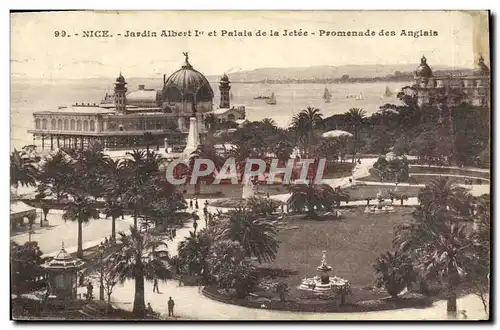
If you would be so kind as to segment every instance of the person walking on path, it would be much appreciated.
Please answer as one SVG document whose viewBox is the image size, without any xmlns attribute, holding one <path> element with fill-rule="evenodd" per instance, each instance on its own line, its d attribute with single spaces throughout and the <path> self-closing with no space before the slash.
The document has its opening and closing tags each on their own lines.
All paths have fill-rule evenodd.
<svg viewBox="0 0 500 330">
<path fill-rule="evenodd" d="M 199 208 L 198 200 L 196 198 L 195 203 L 195 209 L 198 210 Z"/>
<path fill-rule="evenodd" d="M 192 209 L 193 209 L 193 202 L 192 198 L 189 202 L 189 208 Z"/>
<path fill-rule="evenodd" d="M 168 316 L 172 316 L 173 318 L 174 314 L 174 309 L 175 303 L 173 299 L 171 298 L 173 297 L 169 297 L 168 304 Z"/>
<path fill-rule="evenodd" d="M 87 285 L 87 300 L 92 300 L 93 298 L 93 286 L 90 280 Z"/>
<path fill-rule="evenodd" d="M 157 293 L 161 293 L 159 291 L 158 283 L 158 279 L 156 278 L 154 278 L 153 283 L 153 292 L 154 294 L 156 290 Z"/>
</svg>

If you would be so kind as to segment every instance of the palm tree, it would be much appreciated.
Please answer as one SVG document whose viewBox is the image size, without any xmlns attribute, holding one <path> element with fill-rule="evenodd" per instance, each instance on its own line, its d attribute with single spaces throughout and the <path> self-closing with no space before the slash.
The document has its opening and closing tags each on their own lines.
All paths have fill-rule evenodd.
<svg viewBox="0 0 500 330">
<path fill-rule="evenodd" d="M 155 192 L 155 188 L 152 181 L 154 176 L 160 173 L 159 169 L 162 159 L 156 152 L 140 150 L 135 149 L 130 153 L 126 153 L 130 158 L 125 161 L 125 167 L 124 171 L 128 174 L 126 178 L 126 188 L 122 196 L 123 203 L 133 209 L 134 225 L 137 228 L 137 220 L 141 209 L 148 209 L 148 203 L 152 201 L 152 196 Z"/>
<path fill-rule="evenodd" d="M 258 262 L 269 262 L 273 261 L 278 250 L 279 244 L 276 227 L 272 224 L 264 220 L 260 219 L 252 212 L 245 208 L 238 208 L 219 215 L 221 221 L 217 222 L 216 235 L 215 240 L 231 240 L 239 242 L 245 251 L 247 256 L 257 258 Z"/>
<path fill-rule="evenodd" d="M 396 227 L 394 243 L 401 253 L 408 253 L 413 260 L 417 269 L 420 269 L 424 277 L 440 279 L 445 286 L 447 297 L 447 312 L 456 316 L 456 301 L 457 297 L 456 290 L 461 281 L 466 275 L 466 271 L 474 261 L 473 242 L 466 230 L 466 225 L 459 224 L 448 214 L 430 205 L 419 205 L 413 213 L 413 220 L 402 224 Z"/>
<path fill-rule="evenodd" d="M 377 274 L 377 286 L 385 288 L 392 298 L 397 298 L 399 293 L 406 287 L 408 287 L 416 281 L 416 274 L 413 268 L 413 265 L 409 257 L 396 251 L 397 252 L 387 252 L 380 255 L 373 266 Z"/>
<path fill-rule="evenodd" d="M 265 118 L 260 121 L 260 122 L 264 127 L 272 130 L 277 128 L 276 122 L 273 119 L 269 118 Z"/>
<path fill-rule="evenodd" d="M 60 149 L 57 153 L 48 156 L 39 163 L 40 167 L 39 177 L 41 184 L 44 184 L 49 194 L 55 197 L 58 202 L 64 197 L 67 189 L 71 184 L 72 179 L 71 175 L 74 170 L 73 166 L 76 164 L 76 161 L 66 153 Z"/>
<path fill-rule="evenodd" d="M 216 150 L 210 145 L 206 144 L 202 144 L 197 147 L 197 149 L 192 152 L 189 159 L 190 167 L 189 165 L 191 176 L 194 169 L 194 164 L 196 159 L 204 159 L 211 160 L 215 166 L 215 170 L 214 172 L 219 170 L 223 163 L 222 158 L 218 155 Z M 201 184 L 203 180 L 207 180 L 207 177 L 203 178 L 197 178 L 194 189 L 194 194 L 199 196 L 201 188 Z M 215 178 L 215 173 L 211 173 L 209 180 Z M 190 180 L 190 178 L 187 179 Z"/>
<path fill-rule="evenodd" d="M 209 132 L 213 134 L 215 132 L 216 128 L 217 119 L 213 113 L 209 113 L 204 116 L 204 121 L 205 127 Z"/>
<path fill-rule="evenodd" d="M 352 128 L 354 132 L 353 150 L 352 161 L 354 164 L 355 160 L 355 156 L 358 150 L 359 136 L 360 129 L 364 121 L 366 115 L 366 111 L 362 109 L 358 108 L 350 108 L 345 114 L 348 122 Z"/>
<path fill-rule="evenodd" d="M 420 204 L 429 206 L 441 212 L 449 212 L 453 213 L 455 217 L 459 217 L 463 216 L 468 217 L 469 215 L 470 203 L 472 199 L 467 189 L 456 185 L 448 179 L 443 177 L 435 179 L 420 191 L 418 197 Z"/>
<path fill-rule="evenodd" d="M 120 160 L 114 160 L 110 158 L 106 162 L 104 173 L 105 181 L 104 180 L 105 200 L 105 207 L 103 212 L 107 217 L 111 217 L 112 221 L 111 238 L 112 242 L 115 242 L 116 236 L 116 219 L 123 215 L 124 209 L 122 198 L 126 190 L 126 180 L 122 180 L 125 173 L 124 163 Z"/>
<path fill-rule="evenodd" d="M 181 265 L 187 265 L 189 276 L 194 273 L 198 275 L 202 274 L 207 281 L 209 275 L 208 260 L 210 253 L 210 249 L 213 240 L 209 232 L 205 228 L 197 234 L 191 231 L 189 233 L 189 237 L 185 237 L 185 239 L 178 244 L 178 257 Z"/>
<path fill-rule="evenodd" d="M 321 125 L 322 121 L 322 116 L 319 109 L 310 107 L 307 107 L 307 109 L 303 110 L 292 118 L 292 128 L 296 133 L 297 138 L 299 142 L 303 145 L 304 154 L 303 155 L 305 159 L 309 156 L 311 147 L 314 143 L 315 139 L 315 130 Z"/>
<path fill-rule="evenodd" d="M 319 209 L 330 208 L 333 206 L 334 202 L 340 198 L 340 192 L 337 193 L 332 187 L 326 184 L 315 184 L 311 181 L 307 184 L 296 184 L 290 185 L 290 189 L 291 195 L 287 202 L 288 208 L 295 211 L 302 211 L 307 207 L 307 217 L 314 219 L 318 217 L 315 208 Z"/>
<path fill-rule="evenodd" d="M 34 161 L 27 156 L 26 152 L 22 151 L 17 151 L 15 148 L 10 157 L 10 185 L 15 187 L 17 190 L 19 183 L 23 186 L 35 186 L 38 175 L 38 171 L 34 164 Z"/>
<path fill-rule="evenodd" d="M 83 258 L 82 231 L 82 224 L 87 222 L 92 219 L 99 219 L 99 212 L 95 205 L 95 201 L 94 201 L 87 196 L 73 190 L 71 194 L 73 198 L 72 199 L 65 208 L 62 216 L 65 221 L 69 220 L 78 222 L 78 237 L 77 258 Z"/>
<path fill-rule="evenodd" d="M 116 255 L 117 270 L 121 275 L 121 281 L 128 279 L 133 279 L 135 283 L 135 294 L 133 306 L 133 312 L 137 318 L 144 318 L 146 314 L 144 295 L 144 279 L 151 280 L 155 278 L 162 280 L 172 277 L 168 265 L 168 252 L 166 244 L 148 233 L 141 233 L 134 227 L 130 227 L 130 235 L 127 235 L 123 232 L 119 232 L 120 238 L 119 250 Z"/>
</svg>

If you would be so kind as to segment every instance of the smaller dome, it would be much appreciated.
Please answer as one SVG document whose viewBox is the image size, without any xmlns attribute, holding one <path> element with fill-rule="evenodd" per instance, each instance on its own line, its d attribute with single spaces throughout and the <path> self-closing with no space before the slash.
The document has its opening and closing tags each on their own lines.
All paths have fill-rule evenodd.
<svg viewBox="0 0 500 330">
<path fill-rule="evenodd" d="M 427 64 L 425 56 L 422 56 L 420 64 L 415 72 L 415 75 L 419 77 L 428 78 L 432 76 L 432 71 L 428 64 Z"/>
<path fill-rule="evenodd" d="M 229 79 L 227 75 L 226 76 L 225 72 L 221 78 L 221 82 L 225 82 L 229 83 Z"/>
<path fill-rule="evenodd" d="M 125 79 L 120 71 L 120 74 L 118 78 L 116 78 L 116 82 L 121 83 L 125 83 Z"/>
<path fill-rule="evenodd" d="M 474 75 L 479 76 L 483 76 L 488 75 L 490 74 L 490 70 L 486 65 L 484 62 L 484 59 L 481 55 L 478 60 L 478 64 L 475 70 L 474 71 Z"/>
</svg>

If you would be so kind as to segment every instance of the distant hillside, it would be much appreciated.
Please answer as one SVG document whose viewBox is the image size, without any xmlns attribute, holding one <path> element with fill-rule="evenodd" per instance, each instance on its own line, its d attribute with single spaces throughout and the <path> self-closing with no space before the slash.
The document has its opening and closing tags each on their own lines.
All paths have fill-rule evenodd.
<svg viewBox="0 0 500 330">
<path fill-rule="evenodd" d="M 417 66 L 413 64 L 405 64 L 403 65 L 355 65 L 333 66 L 319 66 L 286 68 L 261 68 L 253 70 L 243 71 L 228 73 L 230 80 L 237 82 L 257 82 L 269 80 L 274 81 L 297 80 L 297 81 L 306 80 L 314 80 L 339 79 L 346 75 L 353 79 L 364 78 L 380 78 L 389 76 L 400 75 L 407 76 L 412 75 Z M 444 66 L 434 66 L 432 70 L 439 71 L 469 71 L 468 69 L 448 67 Z M 221 77 L 215 76 L 206 77 L 211 81 L 216 81 Z"/>
</svg>

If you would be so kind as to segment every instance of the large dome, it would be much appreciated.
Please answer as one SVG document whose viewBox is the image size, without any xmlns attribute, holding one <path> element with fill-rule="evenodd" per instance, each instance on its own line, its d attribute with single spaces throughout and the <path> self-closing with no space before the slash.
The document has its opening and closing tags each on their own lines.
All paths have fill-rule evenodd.
<svg viewBox="0 0 500 330">
<path fill-rule="evenodd" d="M 193 100 L 196 102 L 205 102 L 213 100 L 214 94 L 212 89 L 208 81 L 204 75 L 193 68 L 189 62 L 187 54 L 185 54 L 186 58 L 185 63 L 182 68 L 174 72 L 165 82 L 162 93 L 163 95 L 163 99 L 172 102 L 189 101 Z"/>
</svg>

